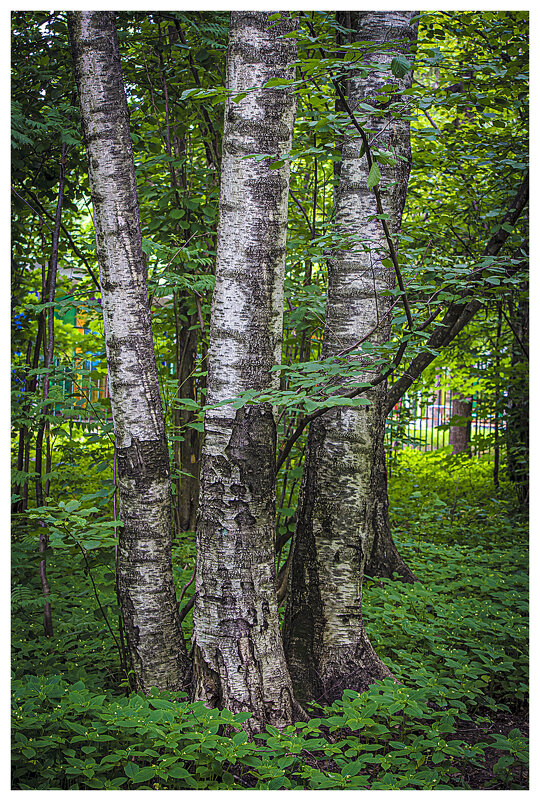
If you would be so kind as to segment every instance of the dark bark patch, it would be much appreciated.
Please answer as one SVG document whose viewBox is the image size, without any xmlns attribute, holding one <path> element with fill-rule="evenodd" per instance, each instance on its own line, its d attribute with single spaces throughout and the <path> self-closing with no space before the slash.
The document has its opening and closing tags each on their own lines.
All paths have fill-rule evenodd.
<svg viewBox="0 0 540 801">
<path fill-rule="evenodd" d="M 159 440 L 143 441 L 133 437 L 131 445 L 125 448 L 117 448 L 118 472 L 120 478 L 131 479 L 135 480 L 136 484 L 143 483 L 149 479 L 153 480 L 170 477 L 170 467 L 167 444 L 164 438 Z"/>
<path fill-rule="evenodd" d="M 275 469 L 275 442 L 276 436 L 275 425 L 270 404 L 262 404 L 252 407 L 243 407 L 237 411 L 231 437 L 225 451 L 231 463 L 235 464 L 239 470 L 241 483 L 250 489 L 253 495 L 266 494 L 272 483 Z M 274 448 L 267 448 L 269 442 L 274 442 Z"/>
</svg>

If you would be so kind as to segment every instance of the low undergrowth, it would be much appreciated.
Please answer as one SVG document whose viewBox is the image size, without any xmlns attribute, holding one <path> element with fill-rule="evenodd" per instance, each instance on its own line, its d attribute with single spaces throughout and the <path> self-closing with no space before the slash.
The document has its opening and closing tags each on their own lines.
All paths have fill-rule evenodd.
<svg viewBox="0 0 540 801">
<path fill-rule="evenodd" d="M 209 709 L 178 694 L 152 692 L 150 696 L 129 692 L 128 677 L 122 675 L 113 635 L 117 633 L 113 562 L 110 546 L 96 547 L 86 563 L 74 548 L 67 575 L 65 554 L 57 564 L 52 554 L 48 566 L 55 631 L 54 639 L 42 637 L 42 607 L 36 548 L 31 536 L 19 535 L 13 549 L 13 789 L 527 789 L 527 567 L 525 525 L 505 496 L 505 488 L 494 494 L 487 465 L 469 461 L 451 471 L 434 455 L 405 454 L 393 477 L 391 489 L 397 547 L 421 581 L 413 586 L 387 580 L 367 580 L 363 605 L 367 629 L 376 649 L 402 684 L 385 681 L 360 694 L 348 690 L 331 706 L 313 706 L 310 721 L 280 731 L 270 726 L 250 743 L 241 727 L 247 716 Z M 186 539 L 175 548 L 179 585 L 189 582 L 193 564 L 193 544 Z M 89 571 L 99 592 L 101 610 L 96 600 Z"/>
</svg>

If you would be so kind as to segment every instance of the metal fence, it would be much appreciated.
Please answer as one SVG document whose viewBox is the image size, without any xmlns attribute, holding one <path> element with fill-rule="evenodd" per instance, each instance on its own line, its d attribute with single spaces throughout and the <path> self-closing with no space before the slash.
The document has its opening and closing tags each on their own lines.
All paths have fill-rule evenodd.
<svg viewBox="0 0 540 801">
<path fill-rule="evenodd" d="M 464 401 L 460 393 L 450 390 L 440 389 L 435 391 L 422 391 L 404 396 L 394 408 L 387 419 L 386 428 L 386 445 L 389 453 L 406 448 L 414 448 L 425 452 L 439 449 L 449 444 L 450 434 L 450 421 L 455 413 L 454 404 L 456 400 Z M 470 423 L 470 435 L 472 451 L 478 455 L 489 452 L 493 447 L 493 441 L 496 428 L 501 432 L 501 420 L 497 421 L 493 399 L 475 393 L 469 398 L 471 402 Z"/>
<path fill-rule="evenodd" d="M 50 380 L 51 396 L 54 401 L 54 413 L 68 418 L 73 422 L 80 423 L 90 423 L 110 417 L 110 407 L 108 403 L 103 403 L 109 398 L 108 375 L 96 373 L 96 368 L 100 366 L 103 362 L 84 359 L 79 359 L 75 357 L 70 364 L 63 361 L 55 360 L 53 373 Z"/>
<path fill-rule="evenodd" d="M 450 422 L 455 411 L 454 400 L 464 400 L 461 394 L 453 390 L 439 389 L 409 393 L 400 400 L 388 417 L 386 423 L 385 441 L 388 456 L 406 448 L 412 448 L 426 452 L 437 450 L 448 445 L 450 438 Z M 99 375 L 95 370 L 102 362 L 74 358 L 71 364 L 57 360 L 51 382 L 55 398 L 55 413 L 71 419 L 74 423 L 89 423 L 110 418 L 110 405 L 106 403 L 108 396 L 108 377 L 106 373 Z M 492 398 L 475 393 L 471 398 L 470 429 L 471 451 L 476 455 L 481 455 L 493 450 L 496 427 L 502 435 L 502 419 L 497 420 Z"/>
</svg>

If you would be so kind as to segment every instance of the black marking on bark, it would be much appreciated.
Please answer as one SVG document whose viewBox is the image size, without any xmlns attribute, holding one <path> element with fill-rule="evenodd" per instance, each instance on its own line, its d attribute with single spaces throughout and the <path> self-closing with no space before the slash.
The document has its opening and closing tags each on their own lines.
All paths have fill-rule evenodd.
<svg viewBox="0 0 540 801">
<path fill-rule="evenodd" d="M 170 466 L 167 445 L 165 439 L 145 441 L 132 437 L 132 442 L 130 446 L 123 448 L 117 448 L 118 474 L 120 479 L 134 479 L 137 484 L 144 484 L 148 479 L 153 480 L 161 478 L 168 478 L 170 474 Z"/>
</svg>

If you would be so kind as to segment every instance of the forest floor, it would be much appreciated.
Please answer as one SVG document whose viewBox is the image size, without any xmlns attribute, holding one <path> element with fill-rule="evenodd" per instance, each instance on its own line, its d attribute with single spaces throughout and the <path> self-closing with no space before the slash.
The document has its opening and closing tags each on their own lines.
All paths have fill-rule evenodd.
<svg viewBox="0 0 540 801">
<path fill-rule="evenodd" d="M 503 480 L 496 491 L 487 460 L 457 460 L 444 451 L 428 455 L 406 450 L 392 467 L 390 487 L 393 532 L 400 552 L 420 580 L 412 585 L 386 579 L 365 581 L 363 604 L 364 621 L 373 645 L 402 685 L 386 679 L 361 695 L 347 689 L 332 706 L 313 706 L 311 721 L 279 731 L 269 727 L 251 743 L 241 726 L 247 715 L 236 716 L 189 702 L 182 694 L 153 693 L 148 697 L 129 691 L 129 677 L 122 674 L 112 631 L 118 640 L 118 621 L 115 594 L 114 552 L 109 543 L 89 549 L 87 566 L 75 546 L 58 547 L 47 557 L 55 637 L 43 637 L 43 610 L 36 539 L 40 529 L 29 521 L 15 521 L 12 556 L 13 662 L 13 789 L 528 789 L 528 584 L 527 521 L 515 504 L 512 486 Z M 194 566 L 194 538 L 188 534 L 174 545 L 177 587 L 188 584 Z M 108 492 L 98 476 L 93 495 L 72 494 L 85 506 L 97 508 L 103 498 L 102 520 L 110 516 Z M 82 519 L 79 507 L 68 521 L 73 532 Z M 184 620 L 186 638 L 191 635 L 191 614 Z"/>
<path fill-rule="evenodd" d="M 518 730 L 526 741 L 529 737 L 529 715 L 525 713 L 502 713 L 493 717 L 489 724 L 475 725 L 465 721 L 461 724 L 457 721 L 456 737 L 473 745 L 485 740 L 492 733 L 504 735 L 507 739 L 509 733 L 514 730 Z M 500 751 L 489 747 L 484 749 L 484 761 L 482 765 L 475 765 L 464 761 L 459 766 L 459 774 L 471 790 L 494 789 L 505 789 L 495 768 L 500 758 Z M 511 783 L 523 789 L 527 789 L 529 785 L 529 771 L 527 765 L 520 763 L 513 766 Z"/>
</svg>

